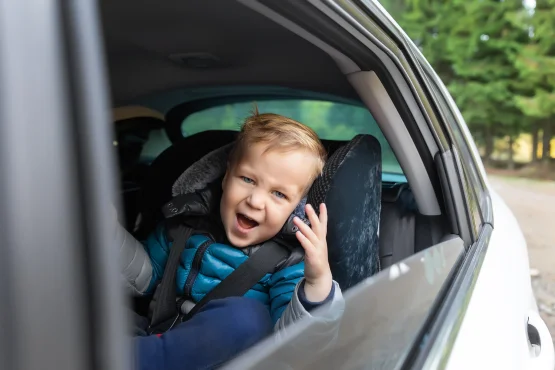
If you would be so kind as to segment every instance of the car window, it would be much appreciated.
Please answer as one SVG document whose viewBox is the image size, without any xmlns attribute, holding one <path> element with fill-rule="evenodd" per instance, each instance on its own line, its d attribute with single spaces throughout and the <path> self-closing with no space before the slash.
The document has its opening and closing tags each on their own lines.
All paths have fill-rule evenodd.
<svg viewBox="0 0 555 370">
<path fill-rule="evenodd" d="M 172 145 L 165 129 L 161 127 L 157 128 L 150 128 L 140 127 L 135 129 L 129 129 L 119 133 L 117 142 L 113 143 L 119 148 L 120 166 L 123 169 L 130 166 L 140 165 L 148 165 L 167 148 Z"/>
<path fill-rule="evenodd" d="M 139 159 L 139 163 L 149 163 L 151 162 L 166 149 L 172 145 L 172 144 L 167 134 L 165 129 L 161 128 L 150 131 L 148 138 L 141 152 Z"/>
<path fill-rule="evenodd" d="M 382 168 L 384 181 L 399 182 L 406 182 L 403 172 L 392 150 L 372 115 L 365 107 L 343 103 L 315 100 L 288 99 L 286 100 L 267 100 L 256 102 L 260 112 L 270 112 L 280 114 L 289 117 L 305 124 L 313 129 L 321 139 L 336 140 L 349 140 L 358 134 L 370 134 L 377 138 L 381 145 L 382 151 Z M 184 137 L 206 130 L 239 130 L 242 122 L 253 110 L 253 102 L 242 102 L 212 107 L 192 114 L 186 117 L 182 123 L 181 130 Z"/>
</svg>

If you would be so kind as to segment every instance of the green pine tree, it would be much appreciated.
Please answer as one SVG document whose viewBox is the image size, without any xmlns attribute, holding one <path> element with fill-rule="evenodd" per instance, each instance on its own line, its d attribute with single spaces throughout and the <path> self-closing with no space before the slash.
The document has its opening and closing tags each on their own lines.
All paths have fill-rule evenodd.
<svg viewBox="0 0 555 370">
<path fill-rule="evenodd" d="M 555 39 L 552 34 L 555 27 L 555 0 L 537 0 L 535 8 L 523 12 L 511 14 L 513 23 L 529 30 L 530 38 L 529 43 L 520 49 L 518 54 L 514 58 L 514 63 L 520 74 L 519 78 L 534 87 L 532 93 L 515 95 L 515 102 L 524 114 L 537 119 L 543 131 L 543 161 L 546 166 L 550 163 L 550 141 L 554 133 L 553 118 L 555 114 Z"/>
</svg>

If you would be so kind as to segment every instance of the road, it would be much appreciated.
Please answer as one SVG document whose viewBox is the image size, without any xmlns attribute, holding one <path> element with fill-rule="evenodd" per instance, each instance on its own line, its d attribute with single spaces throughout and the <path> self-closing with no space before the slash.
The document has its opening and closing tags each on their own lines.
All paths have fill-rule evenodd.
<svg viewBox="0 0 555 370">
<path fill-rule="evenodd" d="M 555 342 L 555 182 L 542 182 L 523 179 L 488 176 L 490 183 L 511 209 L 515 215 L 522 229 L 527 242 L 534 290 L 542 316 L 548 325 Z"/>
</svg>

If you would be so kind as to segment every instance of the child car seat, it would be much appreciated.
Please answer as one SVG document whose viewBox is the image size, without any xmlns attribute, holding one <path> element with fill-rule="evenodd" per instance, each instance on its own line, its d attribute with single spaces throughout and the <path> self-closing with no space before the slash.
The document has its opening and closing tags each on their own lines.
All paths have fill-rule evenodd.
<svg viewBox="0 0 555 370">
<path fill-rule="evenodd" d="M 380 267 L 378 232 L 380 220 L 381 206 L 381 148 L 377 139 L 369 135 L 358 135 L 349 142 L 337 150 L 327 161 L 322 175 L 315 181 L 308 194 L 308 202 L 317 210 L 320 203 L 325 202 L 328 210 L 328 256 L 333 276 L 342 289 L 346 290 L 379 271 Z"/>
</svg>

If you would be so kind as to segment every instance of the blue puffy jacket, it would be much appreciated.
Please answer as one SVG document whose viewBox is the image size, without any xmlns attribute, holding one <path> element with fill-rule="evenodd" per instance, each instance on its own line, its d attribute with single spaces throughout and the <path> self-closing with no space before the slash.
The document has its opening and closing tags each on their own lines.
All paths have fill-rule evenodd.
<svg viewBox="0 0 555 370">
<path fill-rule="evenodd" d="M 213 242 L 206 235 L 194 235 L 189 238 L 182 254 L 176 277 L 178 295 L 189 297 L 196 303 L 224 279 L 242 263 L 249 258 L 242 250 L 228 245 Z M 244 296 L 259 300 L 268 306 L 274 322 L 278 321 L 292 297 L 296 285 L 304 275 L 304 261 L 285 268 L 273 274 L 267 274 L 252 288 Z M 156 229 L 143 243 L 152 263 L 152 277 L 148 288 L 144 294 L 153 293 L 155 286 L 162 278 L 164 270 L 170 251 L 171 243 L 168 239 L 165 226 L 161 223 Z"/>
</svg>

